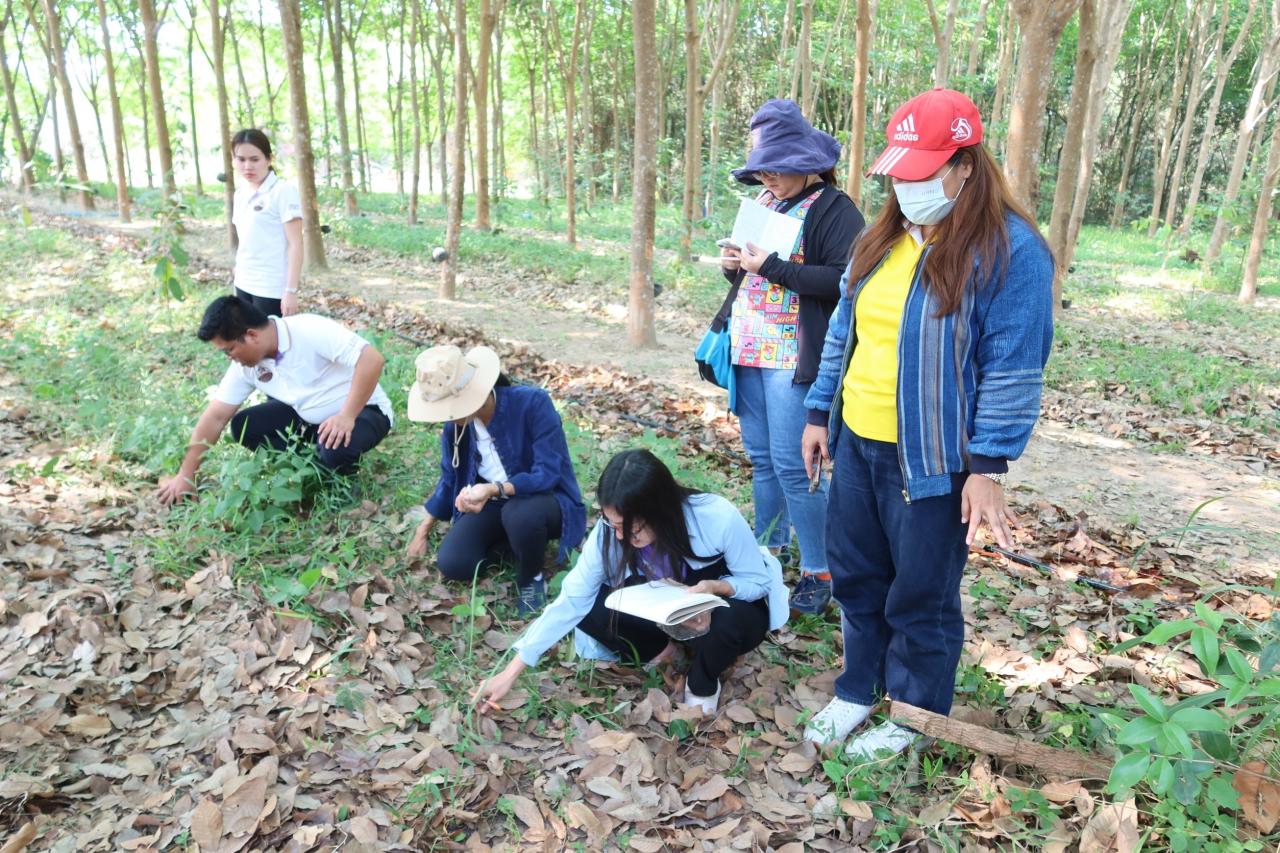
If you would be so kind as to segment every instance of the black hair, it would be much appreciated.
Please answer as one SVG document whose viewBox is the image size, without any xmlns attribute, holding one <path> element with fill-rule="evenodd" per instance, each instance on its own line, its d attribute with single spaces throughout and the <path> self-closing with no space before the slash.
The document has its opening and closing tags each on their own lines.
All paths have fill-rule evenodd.
<svg viewBox="0 0 1280 853">
<path fill-rule="evenodd" d="M 647 575 L 631 542 L 633 533 L 642 522 L 652 533 L 655 557 L 671 566 L 678 581 L 684 578 L 686 558 L 702 559 L 692 551 L 683 508 L 688 498 L 701 492 L 680 485 L 663 462 L 647 449 L 632 449 L 617 454 L 607 464 L 600 477 L 597 487 L 597 501 L 600 507 L 614 509 L 621 517 L 622 542 L 611 530 L 601 531 L 601 557 L 610 586 L 622 586 L 628 568 Z"/>
<path fill-rule="evenodd" d="M 208 342 L 215 337 L 227 342 L 242 339 L 248 330 L 264 328 L 269 322 L 268 316 L 255 306 L 235 296 L 222 296 L 213 300 L 206 309 L 196 334 L 201 341 Z"/>
<path fill-rule="evenodd" d="M 818 173 L 819 178 L 824 182 L 830 186 L 836 186 L 836 179 L 835 168 L 833 167 L 823 172 Z"/>
<path fill-rule="evenodd" d="M 236 147 L 242 144 L 249 144 L 260 150 L 269 161 L 273 160 L 272 149 L 270 141 L 265 132 L 257 128 L 246 128 L 238 131 L 233 135 L 231 142 L 231 150 L 233 155 Z M 269 167 L 274 172 L 274 164 Z"/>
</svg>

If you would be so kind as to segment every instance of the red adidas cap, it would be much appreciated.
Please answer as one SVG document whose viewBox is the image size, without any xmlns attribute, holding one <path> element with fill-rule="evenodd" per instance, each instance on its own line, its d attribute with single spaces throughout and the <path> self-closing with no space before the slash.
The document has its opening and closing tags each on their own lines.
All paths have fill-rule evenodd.
<svg viewBox="0 0 1280 853">
<path fill-rule="evenodd" d="M 888 175 L 906 181 L 924 180 L 938 170 L 957 149 L 979 143 L 983 140 L 983 128 L 978 109 L 969 97 L 957 91 L 938 87 L 913 97 L 896 110 L 885 129 L 888 143 L 866 175 Z"/>
</svg>

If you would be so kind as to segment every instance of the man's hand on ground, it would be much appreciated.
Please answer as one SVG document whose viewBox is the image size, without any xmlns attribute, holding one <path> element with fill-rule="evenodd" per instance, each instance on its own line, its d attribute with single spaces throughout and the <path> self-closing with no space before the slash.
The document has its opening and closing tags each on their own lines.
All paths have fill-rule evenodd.
<svg viewBox="0 0 1280 853">
<path fill-rule="evenodd" d="M 191 479 L 181 475 L 177 475 L 171 478 L 161 482 L 155 494 L 163 506 L 171 506 L 195 494 L 196 490 L 195 484 Z"/>
</svg>

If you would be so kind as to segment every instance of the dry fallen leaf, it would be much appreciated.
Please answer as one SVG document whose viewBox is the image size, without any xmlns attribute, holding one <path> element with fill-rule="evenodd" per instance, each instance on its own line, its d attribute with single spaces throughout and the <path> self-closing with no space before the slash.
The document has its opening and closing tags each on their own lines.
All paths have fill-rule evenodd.
<svg viewBox="0 0 1280 853">
<path fill-rule="evenodd" d="M 536 832 L 545 832 L 545 824 L 541 812 L 535 803 L 527 797 L 519 795 L 507 795 L 507 799 L 511 802 L 515 815 L 532 830 Z"/>
<path fill-rule="evenodd" d="M 1280 821 L 1280 786 L 1271 778 L 1268 765 L 1264 761 L 1257 760 L 1246 763 L 1238 770 L 1233 779 L 1232 785 L 1239 794 L 1239 805 L 1247 820 L 1262 833 L 1270 833 Z"/>
<path fill-rule="evenodd" d="M 190 827 L 191 837 L 203 850 L 214 850 L 223 836 L 223 818 L 221 810 L 211 798 L 205 796 L 191 813 Z"/>
<path fill-rule="evenodd" d="M 352 836 L 360 843 L 370 845 L 377 843 L 378 839 L 378 826 L 368 817 L 363 815 L 352 818 L 349 823 L 349 830 Z"/>
<path fill-rule="evenodd" d="M 1080 853 L 1133 853 L 1137 848 L 1139 837 L 1137 820 L 1138 814 L 1134 799 L 1130 799 L 1120 803 L 1109 803 L 1099 808 L 1084 829 L 1080 841 Z"/>
</svg>

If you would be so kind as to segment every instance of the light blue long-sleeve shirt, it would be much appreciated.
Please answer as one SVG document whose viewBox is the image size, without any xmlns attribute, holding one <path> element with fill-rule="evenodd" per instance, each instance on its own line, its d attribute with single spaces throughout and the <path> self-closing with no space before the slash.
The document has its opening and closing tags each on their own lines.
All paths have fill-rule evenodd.
<svg viewBox="0 0 1280 853">
<path fill-rule="evenodd" d="M 786 624 L 788 614 L 787 593 L 778 563 L 762 554 L 749 525 L 732 503 L 719 495 L 698 494 L 686 499 L 684 510 L 692 551 L 706 559 L 687 561 L 693 569 L 702 568 L 723 557 L 729 574 L 723 578 L 733 590 L 732 598 L 748 601 L 768 599 L 771 631 Z M 587 538 L 577 562 L 564 579 L 559 595 L 512 645 L 525 665 L 535 666 L 545 653 L 578 625 L 591 610 L 609 577 L 601 555 L 601 537 L 615 534 L 598 520 Z"/>
</svg>

